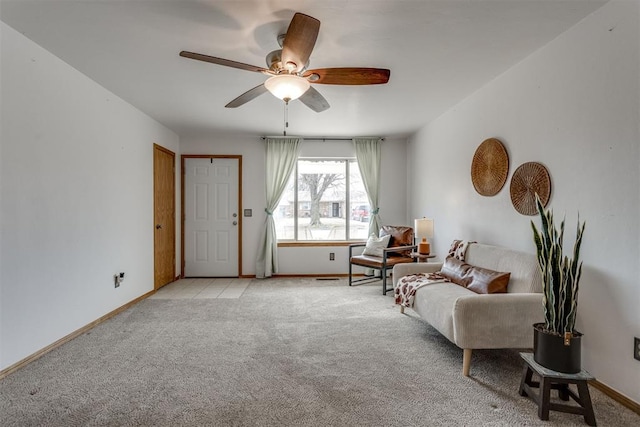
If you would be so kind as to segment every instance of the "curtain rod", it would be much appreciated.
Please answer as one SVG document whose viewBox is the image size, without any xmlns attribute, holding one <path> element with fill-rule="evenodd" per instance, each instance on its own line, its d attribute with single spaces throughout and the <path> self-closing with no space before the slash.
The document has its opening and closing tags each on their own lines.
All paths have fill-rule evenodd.
<svg viewBox="0 0 640 427">
<path fill-rule="evenodd" d="M 350 141 L 354 138 L 338 137 L 299 137 L 304 140 L 325 141 Z M 385 138 L 380 138 L 381 142 L 385 140 Z M 260 138 L 264 140 L 268 137 L 263 137 Z M 274 137 L 277 138 L 279 137 Z"/>
</svg>

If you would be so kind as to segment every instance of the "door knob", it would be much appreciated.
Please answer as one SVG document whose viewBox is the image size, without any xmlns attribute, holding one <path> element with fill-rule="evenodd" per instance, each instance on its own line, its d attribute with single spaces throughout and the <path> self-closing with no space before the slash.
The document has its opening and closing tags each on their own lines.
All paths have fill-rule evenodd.
<svg viewBox="0 0 640 427">
<path fill-rule="evenodd" d="M 162 228 L 161 224 L 156 224 L 155 228 L 157 229 L 161 229 Z"/>
<path fill-rule="evenodd" d="M 237 217 L 237 213 L 233 213 L 233 215 L 232 215 L 234 218 Z"/>
<path fill-rule="evenodd" d="M 237 225 L 237 221 L 233 221 L 233 223 L 232 223 L 234 226 Z"/>
</svg>

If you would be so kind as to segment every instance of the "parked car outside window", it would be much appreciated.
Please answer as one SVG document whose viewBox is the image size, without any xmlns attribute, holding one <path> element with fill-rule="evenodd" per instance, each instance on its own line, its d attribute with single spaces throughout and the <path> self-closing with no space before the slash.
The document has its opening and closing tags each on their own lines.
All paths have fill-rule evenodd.
<svg viewBox="0 0 640 427">
<path fill-rule="evenodd" d="M 356 207 L 352 209 L 351 219 L 353 220 L 357 220 L 363 222 L 368 221 L 369 219 L 369 206 L 367 205 L 357 205 Z"/>
</svg>

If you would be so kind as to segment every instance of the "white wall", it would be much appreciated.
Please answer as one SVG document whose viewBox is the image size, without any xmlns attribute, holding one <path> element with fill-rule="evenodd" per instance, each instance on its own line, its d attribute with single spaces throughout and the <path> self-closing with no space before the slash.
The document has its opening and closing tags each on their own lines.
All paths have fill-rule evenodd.
<svg viewBox="0 0 640 427">
<path fill-rule="evenodd" d="M 254 275 L 258 244 L 258 240 L 266 219 L 264 177 L 265 150 L 263 141 L 258 136 L 240 135 L 183 135 L 181 139 L 181 154 L 234 154 L 243 156 L 243 209 L 253 209 L 253 217 L 243 219 L 243 247 L 242 274 L 247 275 Z M 380 212 L 384 223 L 405 224 L 412 222 L 407 219 L 406 210 L 406 176 L 405 172 L 406 144 L 405 139 L 386 139 L 382 145 L 382 176 Z M 279 274 L 344 274 L 348 273 L 347 248 L 343 246 L 335 247 L 279 247 Z M 354 156 L 350 141 L 304 141 L 301 155 L 318 157 L 329 156 Z M 335 252 L 335 261 L 329 261 L 329 252 Z"/>
<path fill-rule="evenodd" d="M 178 153 L 178 136 L 1 22 L 1 117 L 0 202 L 2 240 L 0 244 L 0 368 L 6 368 L 83 326 L 153 289 L 153 142 Z M 126 272 L 126 279 L 118 289 L 114 288 L 113 275 L 121 271 Z"/>
<path fill-rule="evenodd" d="M 542 162 L 548 169 L 552 180 L 552 195 L 549 205 L 558 216 L 567 215 L 566 245 L 572 248 L 578 211 L 587 224 L 583 246 L 584 267 L 579 303 L 577 328 L 583 332 L 583 366 L 602 382 L 640 403 L 640 363 L 632 358 L 633 336 L 640 336 L 639 235 L 640 198 L 639 193 L 640 90 L 639 55 L 639 1 L 611 2 L 419 131 L 410 142 L 407 156 L 410 169 L 410 213 L 435 218 L 435 252 L 443 255 L 453 238 L 463 238 L 535 252 L 529 220 L 536 218 L 519 215 L 512 207 L 509 190 L 510 177 L 517 166 L 528 161 Z M 505 144 L 510 156 L 510 174 L 506 186 L 495 197 L 482 197 L 474 191 L 470 178 L 471 159 L 477 146 L 488 137 L 497 137 Z"/>
</svg>

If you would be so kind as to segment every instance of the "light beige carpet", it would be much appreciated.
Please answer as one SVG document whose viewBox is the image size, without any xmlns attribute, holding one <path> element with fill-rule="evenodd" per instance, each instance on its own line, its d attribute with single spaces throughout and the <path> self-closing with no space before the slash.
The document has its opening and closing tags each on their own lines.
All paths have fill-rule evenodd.
<svg viewBox="0 0 640 427">
<path fill-rule="evenodd" d="M 535 403 L 518 395 L 522 363 L 516 351 L 474 351 L 470 378 L 461 376 L 462 352 L 407 309 L 408 315 L 401 315 L 390 296 L 380 296 L 379 283 L 348 288 L 344 280 L 332 281 L 269 279 L 252 281 L 239 299 L 148 299 L 0 381 L 0 425 L 5 426 L 473 426 L 585 426 L 582 416 L 551 412 L 549 423 L 538 420 Z M 596 418 L 600 426 L 640 426 L 640 417 L 591 387 Z"/>
</svg>

